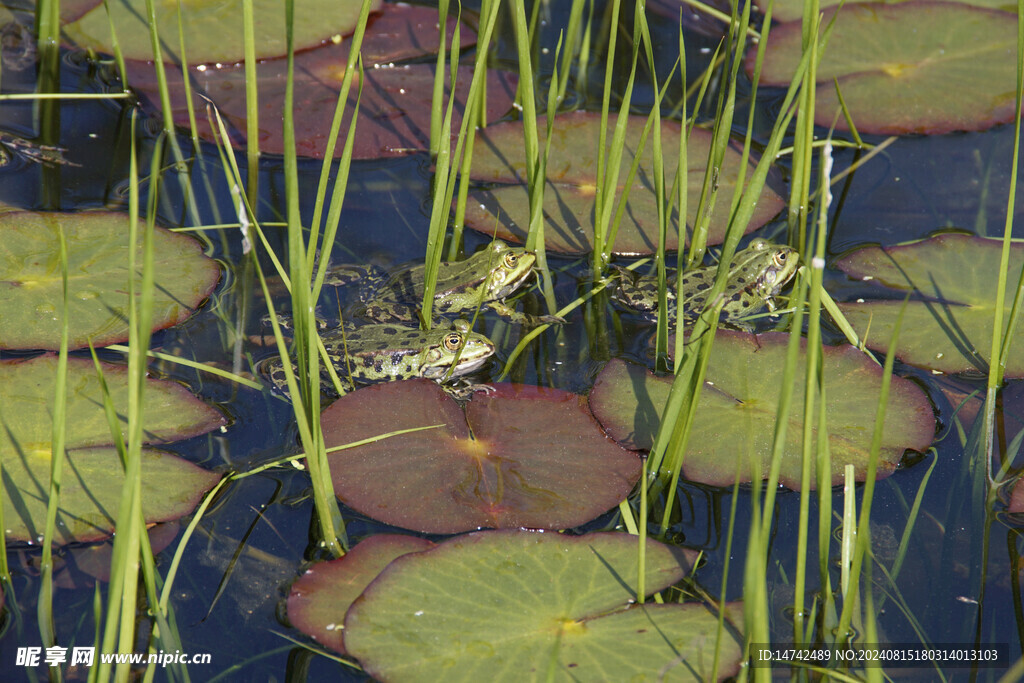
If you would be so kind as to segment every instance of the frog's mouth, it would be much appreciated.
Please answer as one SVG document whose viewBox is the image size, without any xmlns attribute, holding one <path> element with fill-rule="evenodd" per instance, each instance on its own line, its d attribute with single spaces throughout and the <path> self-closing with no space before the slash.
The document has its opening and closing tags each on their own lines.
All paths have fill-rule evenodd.
<svg viewBox="0 0 1024 683">
<path fill-rule="evenodd" d="M 505 299 L 525 287 L 534 280 L 535 274 L 531 269 L 531 272 L 524 277 L 510 279 L 496 287 L 492 286 L 490 289 L 490 300 L 495 301 Z"/>
<path fill-rule="evenodd" d="M 490 360 L 490 356 L 486 356 L 480 358 L 469 360 L 461 359 L 452 372 L 453 376 L 461 376 L 467 374 L 473 373 L 484 365 Z"/>
</svg>

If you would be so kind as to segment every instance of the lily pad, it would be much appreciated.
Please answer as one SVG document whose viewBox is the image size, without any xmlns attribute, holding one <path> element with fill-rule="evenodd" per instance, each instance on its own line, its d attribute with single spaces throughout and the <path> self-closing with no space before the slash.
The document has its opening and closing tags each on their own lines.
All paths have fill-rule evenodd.
<svg viewBox="0 0 1024 683">
<path fill-rule="evenodd" d="M 0 247 L 0 349 L 59 349 L 61 335 L 62 283 L 60 259 L 60 235 L 63 230 L 67 246 L 69 279 L 69 348 L 85 347 L 90 339 L 96 347 L 128 339 L 128 216 L 118 213 L 40 213 L 24 211 L 0 214 L 0 231 L 5 236 Z M 193 238 L 157 228 L 154 234 L 155 263 L 154 328 L 162 329 L 184 321 L 215 286 L 220 274 L 218 263 L 203 255 L 201 245 Z M 140 271 L 142 260 L 140 243 L 137 259 Z"/>
<path fill-rule="evenodd" d="M 767 475 L 775 429 L 777 405 L 789 336 L 783 333 L 749 334 L 719 329 L 714 345 L 682 470 L 687 479 L 716 486 L 731 486 L 737 476 L 741 482 L 750 482 L 757 461 L 762 475 Z M 845 464 L 853 464 L 859 481 L 865 477 L 883 371 L 852 346 L 825 347 L 823 361 L 833 484 L 841 483 Z M 603 426 L 615 438 L 628 447 L 650 449 L 673 378 L 655 376 L 644 368 L 615 359 L 602 370 L 591 393 L 591 407 Z M 878 466 L 879 479 L 892 473 L 906 449 L 922 450 L 930 444 L 935 430 L 933 410 L 923 391 L 909 380 L 893 376 Z M 794 387 L 779 482 L 793 489 L 800 488 L 803 415 L 803 380 Z M 805 355 L 802 350 L 796 376 L 803 378 Z"/>
<path fill-rule="evenodd" d="M 804 4 L 802 0 L 779 0 L 773 4 L 773 20 L 780 22 L 784 22 L 800 20 L 803 15 Z M 969 0 L 961 3 L 970 6 L 1007 11 L 1016 11 L 1016 4 L 1005 0 Z M 858 0 L 860 4 L 879 5 L 893 5 L 900 4 L 900 0 Z M 820 0 L 818 8 L 823 9 L 840 4 L 840 0 Z M 947 0 L 951 2 L 961 2 L 961 0 Z"/>
<path fill-rule="evenodd" d="M 818 62 L 815 123 L 830 127 L 840 111 L 833 83 L 836 79 L 854 121 L 861 133 L 885 134 L 940 133 L 983 130 L 1013 119 L 1016 52 L 1016 23 L 1003 12 L 954 3 L 913 1 L 896 4 L 848 4 L 843 7 L 828 44 Z M 789 22 L 772 29 L 762 69 L 762 84 L 783 86 L 789 84 L 800 58 L 802 36 L 800 22 Z M 839 9 L 834 7 L 824 10 L 821 25 L 826 26 Z M 757 49 L 748 49 L 746 67 L 751 74 Z M 847 130 L 844 116 L 838 115 L 837 128 Z"/>
<path fill-rule="evenodd" d="M 422 552 L 437 545 L 423 538 L 393 534 L 378 534 L 362 541 L 341 558 L 316 564 L 293 584 L 287 602 L 287 615 L 294 626 L 323 645 L 345 655 L 343 627 L 345 615 L 352 603 L 392 560 L 409 553 Z"/>
<path fill-rule="evenodd" d="M 545 189 L 545 239 L 548 250 L 567 253 L 582 253 L 592 250 L 592 242 L 600 115 L 587 111 L 556 116 L 547 168 L 548 185 Z M 523 242 L 529 221 L 528 195 L 525 189 L 526 165 L 521 121 L 497 123 L 482 131 L 474 152 L 471 178 L 486 183 L 518 183 L 476 192 L 470 197 L 466 220 L 468 226 L 491 235 L 497 222 L 501 238 Z M 620 255 L 650 254 L 656 248 L 658 227 L 653 178 L 653 161 L 648 140 L 613 251 Z M 741 154 L 730 146 L 719 177 L 719 199 L 712 214 L 708 243 L 722 243 L 728 222 L 728 204 L 738 176 Z M 707 131 L 694 128 L 688 142 L 688 226 L 693 223 L 702 184 L 711 136 Z M 785 204 L 780 196 L 765 186 L 746 232 L 757 229 L 777 214 Z M 646 117 L 634 116 L 629 118 L 617 199 L 640 140 Z M 666 177 L 671 178 L 675 172 L 680 130 L 679 122 L 663 121 L 662 134 Z M 678 249 L 678 231 L 669 230 L 667 249 Z M 545 124 L 542 118 L 538 123 L 543 145 Z M 676 216 L 671 225 L 679 224 Z"/>
<path fill-rule="evenodd" d="M 3 505 L 6 529 L 9 537 L 34 541 L 41 535 L 45 519 L 51 457 L 52 409 L 57 359 L 51 355 L 18 362 L 0 362 L 0 394 L 5 398 L 0 405 L 0 454 L 4 475 Z M 67 453 L 58 519 L 58 539 L 62 542 L 98 540 L 112 531 L 120 500 L 123 466 L 112 442 L 103 408 L 102 393 L 91 359 L 68 358 Z M 219 477 L 169 453 L 152 449 L 143 449 L 143 504 L 147 522 L 166 521 L 187 514 Z M 181 439 L 208 432 L 224 424 L 223 416 L 171 381 L 147 380 L 144 410 L 147 442 Z M 125 424 L 128 393 L 127 368 L 103 363 L 103 372 L 114 405 Z"/>
<path fill-rule="evenodd" d="M 179 49 L 178 12 L 180 7 L 188 61 L 193 64 L 241 62 L 244 58 L 242 0 L 191 0 L 187 3 L 159 2 L 154 3 L 164 61 L 180 63 Z M 111 22 L 114 26 L 120 51 L 127 59 L 152 60 L 153 55 L 145 0 L 112 0 L 86 13 L 78 20 L 64 27 L 65 35 L 80 47 L 112 54 Z M 363 1 L 359 0 L 304 0 L 294 4 L 294 44 L 296 50 L 308 49 L 354 31 Z M 253 0 L 256 58 L 263 60 L 287 54 L 284 4 L 276 0 Z M 371 12 L 380 7 L 380 0 L 371 0 Z"/>
<path fill-rule="evenodd" d="M 508 531 L 476 533 L 450 540 L 427 552 L 405 555 L 392 562 L 352 606 L 345 621 L 345 646 L 373 678 L 394 681 L 517 681 L 541 679 L 595 681 L 707 680 L 717 659 L 719 677 L 737 674 L 742 650 L 727 628 L 717 637 L 717 615 L 698 604 L 636 604 L 638 539 L 624 534 L 598 533 L 577 537 Z M 648 592 L 664 589 L 683 577 L 687 563 L 676 549 L 647 540 L 645 585 Z"/>
<path fill-rule="evenodd" d="M 897 356 L 906 362 L 930 369 L 953 373 L 977 370 L 987 372 L 993 327 L 1001 248 L 1001 241 L 960 234 L 943 234 L 919 242 L 891 247 L 870 247 L 858 250 L 839 260 L 836 265 L 853 278 L 873 281 L 902 293 L 912 290 L 914 299 L 908 302 L 898 337 Z M 878 290 L 878 299 L 840 304 L 840 308 L 869 348 L 884 352 L 888 347 L 896 320 L 903 305 L 902 294 Z M 1024 244 L 1012 243 L 1002 332 L 1007 328 L 1014 292 L 1024 259 Z M 1007 378 L 1024 377 L 1024 327 L 1017 325 L 1004 372 Z M 900 299 L 881 299 L 888 294 Z"/>
<path fill-rule="evenodd" d="M 426 63 L 392 65 L 395 59 L 425 56 L 437 50 L 437 9 L 387 4 L 379 18 L 367 27 L 362 53 L 368 64 L 364 77 L 353 157 L 359 159 L 406 155 L 428 150 L 434 76 L 434 66 Z M 297 152 L 300 156 L 322 158 L 341 88 L 350 47 L 347 42 L 328 45 L 296 55 L 294 108 Z M 189 73 L 194 86 L 216 103 L 228 128 L 232 146 L 242 149 L 246 144 L 246 75 L 241 65 L 194 68 Z M 287 60 L 264 61 L 256 67 L 260 117 L 259 138 L 261 152 L 274 154 L 284 153 L 282 121 L 287 73 Z M 511 72 L 488 71 L 487 117 L 492 120 L 505 114 L 511 107 L 518 79 Z M 155 71 L 149 63 L 128 62 L 129 80 L 153 107 L 161 106 Z M 175 124 L 187 128 L 189 121 L 180 70 L 169 70 L 167 77 Z M 472 67 L 463 67 L 459 70 L 452 130 L 457 134 L 472 75 Z M 358 81 L 354 79 L 335 155 L 340 157 L 358 92 Z M 197 123 L 200 136 L 209 141 L 216 141 L 206 117 L 199 117 Z M 471 44 L 476 35 L 463 25 L 461 29 L 462 45 Z"/>
<path fill-rule="evenodd" d="M 426 533 L 456 533 L 482 527 L 563 529 L 581 525 L 616 505 L 628 494 L 640 474 L 640 460 L 604 435 L 579 396 L 565 391 L 518 385 L 496 385 L 493 394 L 475 396 L 464 411 L 435 383 L 425 379 L 370 386 L 342 397 L 321 415 L 327 446 L 339 445 L 398 430 L 437 425 L 443 427 L 401 435 L 330 455 L 336 495 L 348 505 L 382 522 Z"/>
</svg>

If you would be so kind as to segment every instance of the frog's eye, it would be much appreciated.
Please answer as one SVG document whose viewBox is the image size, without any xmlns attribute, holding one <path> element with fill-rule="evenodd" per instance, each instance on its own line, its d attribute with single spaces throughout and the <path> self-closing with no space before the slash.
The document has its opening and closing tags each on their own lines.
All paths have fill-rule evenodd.
<svg viewBox="0 0 1024 683">
<path fill-rule="evenodd" d="M 773 255 L 773 260 L 774 264 L 778 267 L 782 267 L 786 262 L 788 257 L 788 253 L 780 251 Z"/>
<path fill-rule="evenodd" d="M 518 255 L 509 252 L 503 255 L 503 262 L 506 268 L 514 268 L 518 262 L 519 258 Z"/>
<path fill-rule="evenodd" d="M 449 333 L 444 337 L 443 342 L 444 345 L 447 350 L 453 352 L 458 350 L 462 343 L 462 335 L 455 333 Z"/>
</svg>

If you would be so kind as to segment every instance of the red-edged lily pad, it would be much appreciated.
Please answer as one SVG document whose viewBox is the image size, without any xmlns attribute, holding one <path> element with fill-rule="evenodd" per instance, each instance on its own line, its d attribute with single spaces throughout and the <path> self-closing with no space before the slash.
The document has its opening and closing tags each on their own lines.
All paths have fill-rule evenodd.
<svg viewBox="0 0 1024 683">
<path fill-rule="evenodd" d="M 714 667 L 722 678 L 738 673 L 742 651 L 728 628 L 718 630 L 718 615 L 699 604 L 637 604 L 638 538 L 622 534 L 598 533 L 577 537 L 516 531 L 476 533 L 450 540 L 429 551 L 405 555 L 393 561 L 351 607 L 345 621 L 345 646 L 371 676 L 380 680 L 427 681 L 530 680 L 552 677 L 556 680 L 605 681 L 708 680 Z M 677 549 L 647 540 L 644 583 L 647 593 L 663 589 L 683 578 L 688 562 Z M 726 613 L 738 615 L 737 606 L 729 605 Z"/>
<path fill-rule="evenodd" d="M 41 536 L 46 515 L 51 461 L 52 411 L 57 360 L 51 355 L 18 362 L 0 362 L 0 460 L 4 473 L 3 506 L 7 536 L 35 542 Z M 70 357 L 68 371 L 66 458 L 57 526 L 57 540 L 62 543 L 101 539 L 112 531 L 120 500 L 124 468 L 113 444 L 103 407 L 103 393 L 91 360 Z M 219 477 L 167 452 L 146 448 L 142 456 L 143 511 L 147 522 L 169 521 L 188 513 Z M 144 413 L 146 439 L 149 443 L 187 438 L 212 430 L 226 423 L 222 415 L 171 381 L 146 380 Z M 102 369 L 113 404 L 126 429 L 128 397 L 127 368 L 103 363 Z"/>
<path fill-rule="evenodd" d="M 164 60 L 180 63 L 179 46 L 179 9 L 185 38 L 187 60 L 192 64 L 241 62 L 244 58 L 242 0 L 191 0 L 187 2 L 154 2 L 154 7 Z M 128 59 L 153 60 L 146 0 L 111 0 L 86 13 L 78 20 L 64 27 L 64 34 L 80 47 L 113 54 L 111 27 L 112 22 L 121 53 Z M 354 32 L 363 0 L 304 0 L 294 4 L 294 44 L 296 50 L 307 49 Z M 277 0 L 253 0 L 256 59 L 269 59 L 287 54 L 285 19 L 285 5 Z M 382 0 L 371 0 L 371 11 L 379 8 Z"/>
<path fill-rule="evenodd" d="M 584 398 L 565 391 L 517 385 L 497 385 L 490 395 L 477 394 L 464 411 L 435 383 L 424 379 L 370 386 L 342 397 L 321 415 L 327 446 L 339 445 L 398 430 L 437 425 L 442 427 L 388 438 L 378 442 L 330 455 L 336 495 L 346 504 L 382 522 L 427 533 L 456 533 L 481 527 L 562 529 L 581 525 L 617 504 L 627 495 L 640 475 L 640 459 L 605 436 L 584 406 Z"/>
<path fill-rule="evenodd" d="M 380 18 L 368 27 L 362 52 L 366 64 L 353 156 L 358 159 L 405 155 L 429 150 L 434 74 L 432 63 L 391 64 L 395 59 L 429 55 L 437 46 L 436 10 L 386 4 Z M 322 158 L 341 88 L 350 47 L 344 40 L 296 55 L 294 103 L 297 153 L 301 156 Z M 194 86 L 215 102 L 228 127 L 233 147 L 246 147 L 246 75 L 241 65 L 194 68 L 189 73 Z M 257 66 L 260 150 L 268 154 L 283 154 L 284 148 L 282 121 L 287 77 L 287 60 L 264 61 Z M 511 72 L 489 71 L 487 75 L 487 119 L 503 116 L 511 108 L 518 80 Z M 154 67 L 146 62 L 128 62 L 129 80 L 155 108 L 160 104 Z M 190 124 L 179 70 L 167 71 L 174 121 L 185 128 Z M 453 135 L 458 133 L 473 70 L 467 66 L 459 70 L 453 121 Z M 356 74 L 346 106 L 346 114 L 334 155 L 340 157 L 360 85 Z M 216 139 L 205 116 L 196 117 L 200 136 L 212 142 Z M 461 44 L 471 43 L 476 35 L 462 25 Z"/>
<path fill-rule="evenodd" d="M 67 245 L 69 280 L 69 347 L 85 347 L 90 340 L 96 347 L 128 339 L 128 293 L 129 267 L 128 216 L 118 213 L 42 213 L 22 211 L 0 214 L 0 231 L 5 236 L 0 246 L 0 349 L 58 349 L 61 341 L 62 281 L 60 258 L 60 236 L 62 231 Z M 186 320 L 215 287 L 221 272 L 216 262 L 203 254 L 201 245 L 191 237 L 156 228 L 154 235 L 154 261 L 155 281 L 153 326 L 159 330 Z M 136 258 L 141 282 L 142 252 L 141 235 Z"/>
<path fill-rule="evenodd" d="M 362 541 L 340 559 L 315 564 L 293 584 L 287 602 L 287 615 L 294 626 L 323 645 L 345 655 L 343 627 L 345 615 L 353 602 L 387 565 L 400 556 L 433 548 L 435 544 L 423 538 L 393 534 L 378 534 Z"/>
<path fill-rule="evenodd" d="M 838 10 L 839 18 L 818 64 L 815 122 L 828 127 L 838 118 L 837 127 L 846 130 L 833 83 L 836 79 L 858 130 L 875 134 L 940 133 L 981 130 L 1013 120 L 1016 67 L 1016 24 L 1006 13 L 954 3 L 914 1 L 895 4 L 848 4 L 841 8 L 826 8 L 821 24 L 826 27 Z M 789 22 L 772 29 L 760 76 L 764 85 L 788 85 L 800 60 L 802 33 L 800 22 Z M 757 49 L 747 51 L 747 74 L 752 72 Z"/>
<path fill-rule="evenodd" d="M 1024 513 L 1024 478 L 1019 478 L 1013 485 L 1010 499 L 1007 506 L 1007 512 L 1014 514 L 1019 514 Z"/>
<path fill-rule="evenodd" d="M 994 321 L 995 301 L 1001 254 L 1001 241 L 960 234 L 942 234 L 923 241 L 891 247 L 870 247 L 858 250 L 839 260 L 836 265 L 853 278 L 875 282 L 898 291 L 887 293 L 899 299 L 883 299 L 887 292 L 879 290 L 877 299 L 840 304 L 840 308 L 870 349 L 886 352 L 903 302 L 902 294 L 911 291 L 914 299 L 907 303 L 897 342 L 897 354 L 903 361 L 931 369 L 953 373 L 974 370 L 987 372 Z M 1003 334 L 1008 326 L 1015 287 L 1024 261 L 1024 244 L 1012 243 L 1003 322 Z M 1005 370 L 1005 377 L 1024 378 L 1024 326 L 1018 325 L 1010 347 Z"/>
<path fill-rule="evenodd" d="M 594 208 L 600 116 L 594 113 L 579 112 L 556 116 L 548 162 L 544 204 L 546 248 L 563 253 L 583 253 L 591 250 L 594 227 Z M 474 180 L 490 183 L 506 183 L 470 194 L 466 217 L 467 225 L 489 235 L 497 229 L 497 237 L 522 243 L 529 226 L 528 195 L 525 188 L 526 169 L 522 122 L 514 121 L 495 124 L 482 131 L 474 152 L 471 175 Z M 656 249 L 658 225 L 653 178 L 653 161 L 648 140 L 613 250 L 618 255 L 650 254 Z M 722 243 L 727 225 L 729 201 L 738 176 L 741 154 L 729 147 L 719 178 L 719 199 L 711 217 L 709 244 Z M 693 129 L 688 142 L 688 225 L 692 225 L 700 193 L 711 136 L 706 130 Z M 754 231 L 777 214 L 784 204 L 780 196 L 765 186 L 746 231 Z M 618 196 L 638 147 L 646 117 L 632 116 L 628 122 Z M 680 131 L 679 122 L 663 121 L 662 140 L 666 175 L 670 180 L 675 172 Z M 667 249 L 679 248 L 678 232 L 671 228 L 667 240 Z M 537 121 L 544 143 L 545 121 Z M 679 224 L 676 216 L 671 225 Z"/>
<path fill-rule="evenodd" d="M 720 330 L 716 337 L 682 470 L 688 479 L 716 486 L 731 486 L 736 478 L 749 482 L 758 462 L 762 476 L 768 473 L 776 420 L 777 405 L 789 336 L 783 333 L 750 334 Z M 824 348 L 823 365 L 833 484 L 841 483 L 845 464 L 853 464 L 859 481 L 865 477 L 883 371 L 851 346 Z M 602 370 L 591 393 L 591 408 L 607 431 L 626 446 L 650 449 L 673 378 L 657 377 L 644 368 L 614 360 Z M 922 450 L 930 444 L 936 427 L 932 408 L 923 391 L 914 382 L 893 376 L 878 466 L 879 478 L 891 474 L 906 449 Z M 801 352 L 784 448 L 780 482 L 791 488 L 799 488 L 801 477 L 802 409 L 805 354 Z"/>
</svg>

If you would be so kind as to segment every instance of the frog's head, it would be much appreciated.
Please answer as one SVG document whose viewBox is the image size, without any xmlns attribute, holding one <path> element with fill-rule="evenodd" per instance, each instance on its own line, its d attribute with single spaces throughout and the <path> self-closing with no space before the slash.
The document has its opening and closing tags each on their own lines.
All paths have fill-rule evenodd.
<svg viewBox="0 0 1024 683">
<path fill-rule="evenodd" d="M 433 328 L 428 334 L 428 347 L 420 369 L 420 376 L 433 379 L 444 377 L 452 367 L 450 377 L 458 377 L 471 373 L 481 367 L 496 351 L 494 344 L 485 336 L 471 331 L 468 322 L 456 319 L 452 329 Z"/>
<path fill-rule="evenodd" d="M 763 239 L 757 239 L 751 242 L 748 250 L 755 250 L 758 254 L 758 273 L 755 288 L 758 298 L 767 301 L 773 298 L 793 277 L 799 266 L 798 253 L 787 245 L 779 245 Z"/>
<path fill-rule="evenodd" d="M 494 240 L 488 248 L 480 253 L 488 270 L 487 276 L 484 282 L 484 301 L 496 301 L 506 298 L 530 281 L 536 261 L 536 254 L 523 248 L 511 247 L 501 240 Z"/>
</svg>

